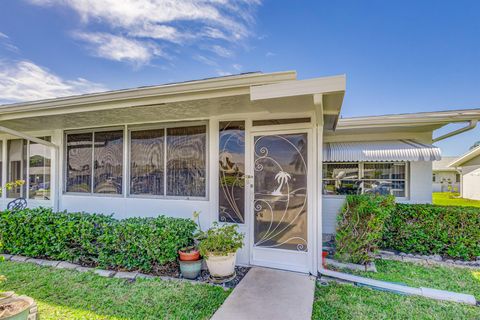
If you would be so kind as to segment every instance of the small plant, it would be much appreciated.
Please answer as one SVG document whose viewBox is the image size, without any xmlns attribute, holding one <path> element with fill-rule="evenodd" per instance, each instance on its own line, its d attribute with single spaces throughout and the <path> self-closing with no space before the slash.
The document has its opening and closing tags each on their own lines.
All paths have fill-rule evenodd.
<svg viewBox="0 0 480 320">
<path fill-rule="evenodd" d="M 200 254 L 208 259 L 208 255 L 226 256 L 230 253 L 235 253 L 239 249 L 243 247 L 244 234 L 238 232 L 238 225 L 234 224 L 226 224 L 221 226 L 217 223 L 214 223 L 212 228 L 211 228 L 202 234 L 202 238 L 199 244 L 199 248 Z"/>
</svg>

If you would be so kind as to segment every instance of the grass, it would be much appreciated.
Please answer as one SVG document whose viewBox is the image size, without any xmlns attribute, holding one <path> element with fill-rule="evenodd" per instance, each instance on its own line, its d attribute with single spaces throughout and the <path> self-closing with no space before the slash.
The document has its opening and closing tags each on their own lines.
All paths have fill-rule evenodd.
<svg viewBox="0 0 480 320">
<path fill-rule="evenodd" d="M 461 198 L 459 198 L 459 194 L 457 193 L 443 192 L 434 192 L 433 195 L 433 204 L 437 205 L 448 206 L 467 206 L 480 207 L 480 201 Z"/>
<path fill-rule="evenodd" d="M 368 288 L 337 284 L 331 284 L 327 287 L 317 286 L 312 319 L 480 319 L 480 307 L 454 303 L 437 301 L 420 297 L 410 296 L 404 296 L 392 293 L 373 290 Z M 436 266 L 426 267 L 410 263 L 392 261 L 376 260 L 377 273 L 355 272 L 355 274 L 381 280 L 404 283 L 411 286 L 421 286 L 472 294 L 480 300 L 480 272 L 458 268 L 449 268 Z"/>
<path fill-rule="evenodd" d="M 84 319 L 209 319 L 230 293 L 219 287 L 175 281 L 165 281 L 158 279 L 140 279 L 134 282 L 130 282 L 120 279 L 101 277 L 92 273 L 82 273 L 70 270 L 62 270 L 30 264 L 9 262 L 2 262 L 0 266 L 0 274 L 6 275 L 7 281 L 0 285 L 0 291 L 14 291 L 19 294 L 24 294 L 34 298 L 38 305 L 41 320 L 66 319 L 73 320 Z"/>
</svg>

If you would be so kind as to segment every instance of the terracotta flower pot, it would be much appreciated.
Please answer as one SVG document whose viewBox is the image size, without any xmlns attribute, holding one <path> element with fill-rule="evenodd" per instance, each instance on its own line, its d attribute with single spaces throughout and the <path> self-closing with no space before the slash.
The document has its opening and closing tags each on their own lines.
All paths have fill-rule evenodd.
<svg viewBox="0 0 480 320">
<path fill-rule="evenodd" d="M 326 259 L 328 255 L 328 251 L 322 251 L 322 262 L 323 268 L 327 268 Z"/>
<path fill-rule="evenodd" d="M 187 251 L 179 250 L 178 252 L 180 261 L 195 261 L 200 259 L 200 255 L 198 250 L 194 249 L 192 249 Z"/>
<path fill-rule="evenodd" d="M 209 254 L 206 259 L 206 262 L 210 275 L 214 277 L 221 278 L 228 277 L 234 274 L 235 270 L 236 253 L 229 253 L 228 255 L 220 256 Z"/>
</svg>

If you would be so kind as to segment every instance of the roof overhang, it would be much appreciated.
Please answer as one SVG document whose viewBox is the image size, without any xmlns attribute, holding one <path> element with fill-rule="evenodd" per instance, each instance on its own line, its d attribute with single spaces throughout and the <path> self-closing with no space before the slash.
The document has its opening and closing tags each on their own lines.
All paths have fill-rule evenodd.
<svg viewBox="0 0 480 320">
<path fill-rule="evenodd" d="M 251 86 L 250 95 L 252 101 L 260 101 L 270 99 L 278 99 L 288 97 L 311 96 L 313 104 L 317 107 L 321 109 L 321 115 L 323 118 L 323 124 L 326 129 L 334 130 L 337 124 L 345 93 L 346 87 L 346 75 L 338 75 L 336 76 L 324 77 L 304 80 L 288 81 L 271 84 Z"/>
<path fill-rule="evenodd" d="M 6 105 L 0 105 L 0 125 L 20 131 L 32 131 L 45 129 L 70 129 L 86 127 L 162 121 L 182 121 L 198 119 L 206 119 L 211 116 L 220 116 L 232 114 L 250 114 L 255 113 L 291 115 L 297 113 L 316 112 L 321 109 L 321 119 L 325 127 L 334 128 L 338 119 L 345 91 L 345 76 L 338 76 L 301 80 L 296 80 L 296 71 L 271 73 L 251 73 L 179 83 L 90 94 Z"/>
<path fill-rule="evenodd" d="M 480 108 L 475 109 L 453 110 L 447 111 L 429 112 L 425 112 L 406 114 L 398 114 L 375 116 L 344 118 L 339 120 L 337 127 L 337 132 L 342 133 L 347 133 L 353 131 L 360 133 L 380 132 L 381 130 L 396 131 L 433 131 L 450 123 L 468 122 L 474 120 L 480 120 Z"/>
<path fill-rule="evenodd" d="M 480 146 L 479 146 L 475 148 L 466 153 L 451 163 L 450 162 L 449 167 L 460 167 L 465 163 L 473 159 L 478 156 L 480 156 Z"/>
<path fill-rule="evenodd" d="M 396 161 L 435 161 L 441 159 L 441 152 L 439 148 L 434 146 L 410 140 L 390 140 L 388 141 L 376 141 L 354 142 L 343 142 L 325 143 L 323 152 L 324 156 L 324 161 L 331 162 L 357 162 Z"/>
<path fill-rule="evenodd" d="M 64 113 L 74 113 L 132 107 L 139 107 L 172 103 L 244 95 L 249 95 L 251 85 L 271 84 L 286 81 L 292 81 L 296 79 L 296 72 L 293 71 L 266 73 L 251 73 L 222 77 L 162 85 L 104 92 L 36 101 L 3 105 L 0 105 L 0 121 L 20 118 L 24 115 L 33 116 L 48 115 Z"/>
</svg>

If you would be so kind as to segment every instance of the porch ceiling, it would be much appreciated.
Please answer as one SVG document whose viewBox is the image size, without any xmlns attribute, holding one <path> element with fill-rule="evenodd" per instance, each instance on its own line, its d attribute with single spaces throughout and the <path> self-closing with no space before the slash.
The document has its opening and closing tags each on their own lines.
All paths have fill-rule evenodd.
<svg viewBox="0 0 480 320">
<path fill-rule="evenodd" d="M 251 101 L 249 93 L 234 96 L 167 103 L 153 104 L 136 104 L 126 107 L 89 111 L 74 109 L 65 109 L 60 112 L 44 112 L 40 113 L 30 112 L 17 116 L 14 114 L 0 115 L 0 125 L 19 131 L 31 131 L 57 129 L 72 129 L 93 127 L 155 122 L 206 119 L 213 116 L 217 116 L 251 114 L 266 115 L 270 114 L 274 117 L 278 117 L 284 114 L 310 112 L 314 111 L 312 96 L 299 96 L 255 101 Z"/>
</svg>

